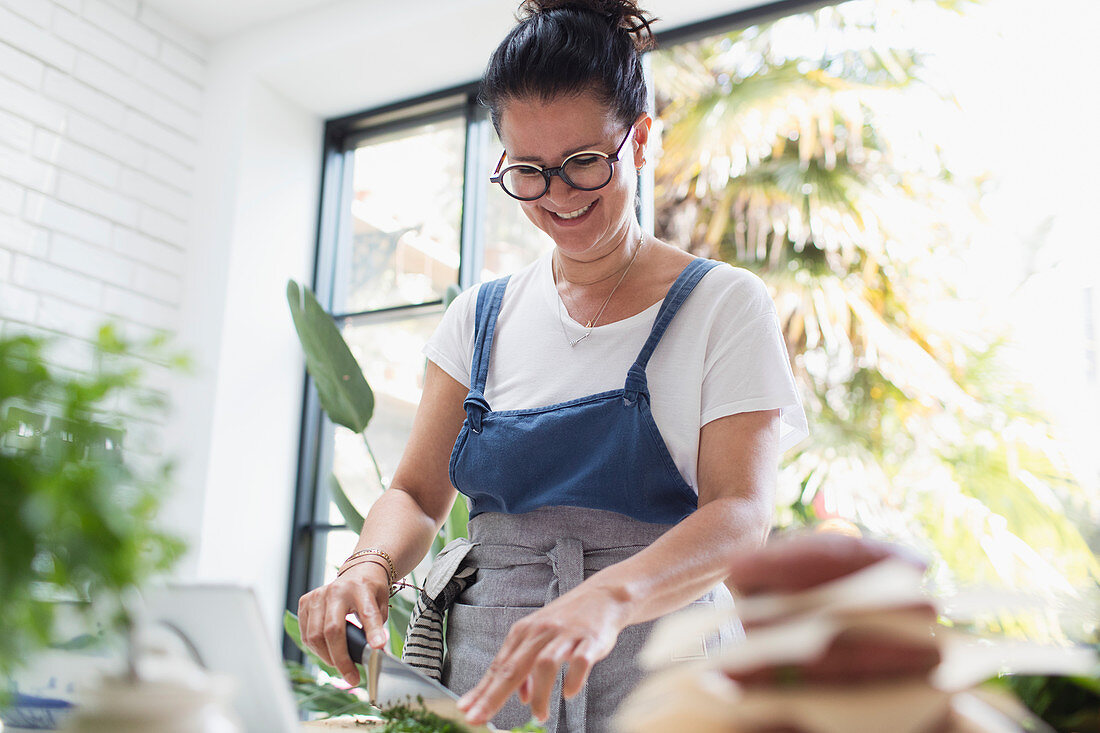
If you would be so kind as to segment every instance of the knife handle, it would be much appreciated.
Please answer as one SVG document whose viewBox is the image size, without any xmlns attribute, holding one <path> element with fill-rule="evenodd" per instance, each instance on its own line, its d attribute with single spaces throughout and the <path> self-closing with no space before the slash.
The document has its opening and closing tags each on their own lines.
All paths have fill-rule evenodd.
<svg viewBox="0 0 1100 733">
<path fill-rule="evenodd" d="M 364 664 L 364 655 L 367 645 L 365 633 L 361 628 L 350 622 L 346 623 L 346 639 L 348 652 L 353 662 L 360 664 Z"/>
</svg>

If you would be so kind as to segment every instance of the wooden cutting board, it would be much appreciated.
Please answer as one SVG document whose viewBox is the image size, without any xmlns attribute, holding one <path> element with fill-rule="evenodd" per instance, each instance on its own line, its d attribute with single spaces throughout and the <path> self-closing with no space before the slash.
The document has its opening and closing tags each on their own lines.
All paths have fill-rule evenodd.
<svg viewBox="0 0 1100 733">
<path fill-rule="evenodd" d="M 360 717 L 339 717 L 316 721 L 307 722 L 301 723 L 301 730 L 305 731 L 324 730 L 352 730 L 367 731 L 379 728 L 383 725 L 379 722 Z"/>
</svg>

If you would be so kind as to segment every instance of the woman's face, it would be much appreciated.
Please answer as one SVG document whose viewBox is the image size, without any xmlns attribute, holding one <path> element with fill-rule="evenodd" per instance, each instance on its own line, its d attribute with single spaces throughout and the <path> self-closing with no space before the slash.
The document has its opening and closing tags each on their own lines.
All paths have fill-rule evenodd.
<svg viewBox="0 0 1100 733">
<path fill-rule="evenodd" d="M 549 189 L 542 197 L 533 201 L 519 202 L 526 216 L 538 227 L 551 236 L 562 253 L 580 260 L 595 260 L 619 246 L 630 233 L 635 218 L 634 205 L 637 166 L 642 165 L 650 121 L 645 114 L 635 124 L 631 137 L 622 148 L 610 182 L 596 191 L 583 191 L 567 185 L 560 176 L 552 176 Z M 545 168 L 559 166 L 570 154 L 591 149 L 612 155 L 628 130 L 606 106 L 591 95 L 558 97 L 547 102 L 534 99 L 513 99 L 503 107 L 500 116 L 500 134 L 507 156 L 505 164 L 530 163 Z"/>
</svg>

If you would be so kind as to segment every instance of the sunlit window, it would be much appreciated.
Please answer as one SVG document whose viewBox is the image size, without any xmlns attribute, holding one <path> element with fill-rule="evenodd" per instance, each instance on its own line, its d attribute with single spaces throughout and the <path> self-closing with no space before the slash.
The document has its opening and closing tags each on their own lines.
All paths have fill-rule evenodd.
<svg viewBox="0 0 1100 733">
<path fill-rule="evenodd" d="M 1093 596 L 1100 570 L 1094 553 L 1100 544 L 1098 482 L 1100 427 L 1096 369 L 1097 253 L 1088 214 L 1100 190 L 1094 172 L 1100 153 L 1080 124 L 1098 116 L 1100 93 L 1091 76 L 1085 18 L 1098 13 L 1082 2 L 930 2 L 859 0 L 666 48 L 652 55 L 661 150 L 655 176 L 657 234 L 697 253 L 745 266 L 765 278 L 775 298 L 811 424 L 811 437 L 783 460 L 778 525 L 822 524 L 917 545 L 931 555 L 935 580 L 943 593 L 963 585 L 991 586 L 1039 596 L 1047 610 L 1033 616 L 995 613 L 980 622 L 1039 637 L 1083 639 L 1095 631 Z"/>
</svg>

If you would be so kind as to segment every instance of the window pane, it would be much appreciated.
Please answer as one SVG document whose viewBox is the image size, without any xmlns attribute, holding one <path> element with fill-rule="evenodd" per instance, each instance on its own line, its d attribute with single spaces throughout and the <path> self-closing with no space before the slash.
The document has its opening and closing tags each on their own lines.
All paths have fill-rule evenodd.
<svg viewBox="0 0 1100 733">
<path fill-rule="evenodd" d="M 441 311 L 423 314 L 395 316 L 387 315 L 361 318 L 345 323 L 342 334 L 361 366 L 375 397 L 374 412 L 364 437 L 338 425 L 334 430 L 333 472 L 343 489 L 361 513 L 365 512 L 381 492 L 380 471 L 384 485 L 389 485 L 411 430 L 412 422 L 421 395 L 426 361 L 420 350 L 439 323 Z M 344 522 L 335 505 L 330 505 L 328 520 L 335 524 Z M 377 470 L 370 454 L 377 460 Z"/>
<path fill-rule="evenodd" d="M 317 538 L 318 543 L 323 543 L 324 553 L 323 577 L 322 582 L 326 584 L 334 580 L 341 564 L 353 551 L 357 541 L 358 535 L 350 530 L 335 530 L 320 533 Z"/>
<path fill-rule="evenodd" d="M 355 151 L 350 217 L 351 241 L 347 251 L 338 252 L 334 306 L 338 314 L 440 300 L 448 285 L 458 281 L 459 242 L 465 139 L 465 118 L 458 117 L 368 138 Z"/>
<path fill-rule="evenodd" d="M 484 264 L 479 279 L 484 282 L 517 271 L 553 247 L 551 238 L 532 224 L 524 214 L 518 201 L 505 194 L 497 184 L 488 184 L 490 189 L 486 198 L 485 225 L 485 243 Z M 488 151 L 490 159 L 485 162 L 484 170 L 491 170 L 499 158 L 502 146 L 493 130 Z"/>
</svg>

